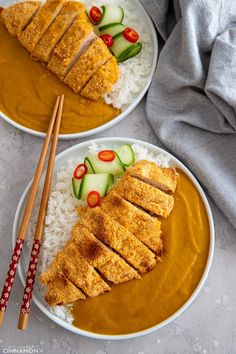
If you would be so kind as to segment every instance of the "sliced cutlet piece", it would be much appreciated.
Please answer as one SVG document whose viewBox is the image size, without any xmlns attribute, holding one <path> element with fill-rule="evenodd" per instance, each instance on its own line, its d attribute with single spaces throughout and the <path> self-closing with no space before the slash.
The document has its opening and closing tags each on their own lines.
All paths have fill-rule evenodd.
<svg viewBox="0 0 236 354">
<path fill-rule="evenodd" d="M 116 193 L 118 194 L 130 202 L 135 204 L 152 213 L 166 218 L 170 215 L 174 205 L 174 197 L 165 193 L 159 189 L 140 180 L 135 178 L 128 174 L 126 174 L 114 189 L 115 189 Z"/>
<path fill-rule="evenodd" d="M 71 87 L 75 93 L 79 93 L 84 86 L 86 85 L 89 80 L 102 65 L 106 63 L 109 58 L 111 58 L 111 54 L 107 47 L 101 38 L 97 38 L 89 47 L 79 58 L 70 71 L 66 77 L 64 83 Z"/>
<path fill-rule="evenodd" d="M 79 300 L 85 300 L 86 298 L 84 294 L 71 282 L 64 276 L 60 268 L 54 267 L 54 271 L 50 275 L 46 272 L 41 274 L 40 279 L 41 284 L 47 287 L 47 292 L 45 296 L 46 302 L 51 306 L 63 305 L 72 303 Z"/>
<path fill-rule="evenodd" d="M 119 75 L 119 68 L 116 60 L 114 56 L 111 56 L 113 57 L 109 60 L 99 69 L 97 71 L 92 77 L 84 88 L 82 89 L 81 94 L 84 97 L 90 100 L 95 101 L 101 96 L 112 91 L 112 89 L 113 85 L 117 82 Z"/>
<path fill-rule="evenodd" d="M 44 33 L 56 17 L 60 11 L 63 5 L 65 0 L 48 0 L 39 10 L 34 17 L 28 26 L 23 31 L 18 34 L 18 38 L 22 45 L 31 53 L 33 52 L 36 46 L 40 40 Z"/>
<path fill-rule="evenodd" d="M 75 286 L 67 279 L 62 276 L 58 276 L 55 280 L 55 282 L 50 285 L 46 294 L 45 295 L 45 299 L 47 303 L 51 306 L 56 306 L 70 304 L 76 301 L 81 300 L 85 300 L 86 298 L 84 294 Z"/>
<path fill-rule="evenodd" d="M 1 13 L 0 14 L 0 19 L 7 29 L 12 36 L 17 36 L 19 32 L 23 31 L 36 13 L 40 6 L 41 2 L 37 1 L 24 1 L 26 2 L 22 2 L 14 4 L 6 8 L 2 9 Z"/>
<path fill-rule="evenodd" d="M 124 199 L 115 192 L 113 189 L 103 200 L 101 204 L 101 208 L 115 220 L 124 227 L 148 247 L 158 255 L 162 253 L 163 248 L 163 244 L 161 236 L 161 222 L 155 217 L 153 217 L 147 213 Z"/>
<path fill-rule="evenodd" d="M 150 270 L 154 267 L 156 263 L 154 254 L 132 234 L 113 219 L 101 209 L 98 207 L 91 209 L 89 209 L 85 216 L 80 220 L 81 224 L 88 228 L 98 239 L 107 244 L 123 257 L 124 259 L 141 273 L 146 272 Z"/>
<path fill-rule="evenodd" d="M 86 260 L 89 264 L 99 270 L 100 273 L 108 280 L 116 284 L 122 283 L 132 279 L 140 279 L 139 274 L 131 267 L 117 254 L 107 247 L 94 236 L 89 230 L 79 223 L 72 228 L 72 238 L 76 246 L 80 253 Z"/>
<path fill-rule="evenodd" d="M 150 161 L 142 160 L 137 162 L 134 166 L 128 169 L 128 173 L 137 178 L 158 188 L 166 193 L 171 194 L 175 192 L 177 185 L 177 175 L 173 168 L 164 168 L 159 166 L 155 163 Z"/>
<path fill-rule="evenodd" d="M 89 264 L 85 259 L 79 252 L 73 242 L 69 242 L 64 249 L 64 251 L 59 258 L 59 265 L 63 272 L 73 283 L 84 291 L 84 293 L 91 297 L 95 297 L 104 293 L 111 290 L 109 286 L 100 276 L 93 267 L 89 265 Z"/>
<path fill-rule="evenodd" d="M 75 1 L 66 1 L 61 10 L 61 11 L 44 34 L 32 54 L 32 56 L 36 59 L 46 63 L 49 61 L 52 52 L 57 43 L 58 43 L 69 27 L 72 23 L 75 18 L 79 16 L 82 11 L 85 11 L 85 7 L 82 3 Z"/>
<path fill-rule="evenodd" d="M 50 267 L 46 271 L 43 276 L 46 277 L 50 278 L 53 273 L 55 268 L 57 269 L 60 268 L 62 272 L 65 276 L 67 278 L 79 288 L 87 295 L 93 297 L 97 296 L 105 292 L 111 290 L 107 283 L 103 280 L 93 267 L 89 265 L 85 259 L 79 252 L 76 247 L 74 243 L 69 241 L 65 246 L 62 251 L 58 253 L 55 259 Z"/>
<path fill-rule="evenodd" d="M 93 26 L 89 21 L 86 14 L 82 12 L 77 20 L 76 19 L 67 31 L 60 42 L 55 48 L 52 54 L 52 56 L 48 64 L 48 69 L 58 76 L 62 81 L 79 57 L 87 48 L 92 41 L 96 39 L 96 36 L 93 31 Z"/>
</svg>

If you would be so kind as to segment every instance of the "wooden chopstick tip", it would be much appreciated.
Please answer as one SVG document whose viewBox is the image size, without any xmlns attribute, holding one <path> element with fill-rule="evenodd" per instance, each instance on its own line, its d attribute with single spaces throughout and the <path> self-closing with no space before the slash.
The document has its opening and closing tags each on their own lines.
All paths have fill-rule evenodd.
<svg viewBox="0 0 236 354">
<path fill-rule="evenodd" d="M 27 329 L 29 315 L 21 312 L 20 315 L 18 325 L 18 329 L 23 330 Z"/>
<path fill-rule="evenodd" d="M 0 328 L 2 326 L 4 319 L 5 312 L 1 311 L 0 312 Z"/>
<path fill-rule="evenodd" d="M 63 93 L 60 97 L 59 108 L 58 113 L 61 114 L 62 114 L 63 107 L 64 103 L 65 96 Z"/>
</svg>

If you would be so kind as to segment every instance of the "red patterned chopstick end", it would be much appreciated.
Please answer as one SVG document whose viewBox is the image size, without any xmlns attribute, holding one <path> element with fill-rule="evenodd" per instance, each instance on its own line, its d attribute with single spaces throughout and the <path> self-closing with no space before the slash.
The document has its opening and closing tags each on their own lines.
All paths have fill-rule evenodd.
<svg viewBox="0 0 236 354">
<path fill-rule="evenodd" d="M 25 241 L 21 239 L 17 239 L 15 247 L 13 253 L 12 257 L 7 276 L 2 293 L 0 301 L 0 310 L 1 312 L 5 312 L 7 307 L 7 305 L 10 295 L 16 272 L 18 263 L 19 261 L 24 242 Z"/>
<path fill-rule="evenodd" d="M 21 309 L 21 313 L 29 314 L 30 310 L 30 306 L 32 297 L 32 293 L 34 284 L 36 271 L 37 269 L 39 253 L 40 253 L 41 241 L 39 240 L 34 240 L 34 243 L 32 248 L 31 257 L 28 270 L 25 288 L 22 305 Z"/>
</svg>

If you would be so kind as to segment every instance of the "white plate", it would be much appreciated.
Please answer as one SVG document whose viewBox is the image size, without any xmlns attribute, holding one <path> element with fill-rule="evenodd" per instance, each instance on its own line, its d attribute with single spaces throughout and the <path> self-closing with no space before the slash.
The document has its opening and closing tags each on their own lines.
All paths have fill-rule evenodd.
<svg viewBox="0 0 236 354">
<path fill-rule="evenodd" d="M 175 319 L 186 310 L 196 297 L 203 286 L 209 271 L 212 262 L 214 247 L 214 227 L 212 215 L 207 199 L 200 185 L 190 171 L 177 159 L 172 155 L 161 149 L 151 144 L 133 139 L 123 138 L 104 138 L 81 143 L 70 148 L 59 154 L 56 159 L 54 173 L 56 173 L 60 167 L 64 165 L 67 160 L 76 158 L 76 156 L 81 155 L 85 156 L 88 150 L 88 146 L 93 142 L 106 145 L 111 149 L 118 145 L 127 144 L 140 144 L 156 155 L 161 153 L 170 156 L 170 165 L 180 168 L 191 180 L 199 192 L 206 209 L 208 217 L 210 232 L 210 244 L 208 258 L 203 275 L 198 285 L 190 297 L 180 309 L 166 320 L 148 329 L 134 333 L 122 335 L 106 335 L 98 334 L 82 330 L 65 322 L 61 319 L 50 313 L 46 306 L 44 300 L 35 287 L 33 298 L 36 305 L 40 308 L 42 312 L 55 322 L 69 331 L 89 337 L 101 339 L 107 339 L 112 340 L 134 338 L 154 331 L 161 328 Z M 20 222 L 24 208 L 27 195 L 32 182 L 32 180 L 25 190 L 18 205 L 14 221 L 13 230 L 13 247 L 14 247 Z M 29 257 L 29 251 L 26 246 L 22 255 L 18 269 L 20 278 L 24 286 L 25 284 L 25 280 L 22 269 L 27 269 Z"/>
<path fill-rule="evenodd" d="M 152 58 L 150 58 L 151 62 L 151 70 L 144 87 L 140 91 L 137 95 L 132 104 L 120 114 L 116 117 L 110 121 L 96 128 L 86 131 L 78 133 L 68 134 L 60 134 L 59 138 L 67 140 L 68 139 L 73 139 L 85 137 L 102 132 L 103 131 L 110 128 L 121 121 L 131 113 L 143 98 L 149 87 L 156 67 L 158 52 L 158 45 L 156 31 L 152 21 L 149 16 L 142 4 L 137 0 L 132 0 L 136 7 L 137 13 L 137 18 L 141 18 L 146 27 L 150 31 L 152 40 L 153 52 Z M 15 127 L 25 132 L 36 136 L 43 137 L 45 136 L 45 133 L 40 132 L 27 128 L 22 125 L 15 122 L 9 117 L 0 111 L 0 116 L 6 121 Z M 11 0 L 4 0 L 2 6 L 9 6 L 13 1 Z"/>
</svg>

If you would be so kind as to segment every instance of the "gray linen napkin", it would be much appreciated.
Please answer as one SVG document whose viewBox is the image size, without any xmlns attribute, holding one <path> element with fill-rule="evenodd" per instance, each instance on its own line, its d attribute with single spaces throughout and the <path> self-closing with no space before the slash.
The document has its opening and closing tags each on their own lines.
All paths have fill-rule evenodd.
<svg viewBox="0 0 236 354">
<path fill-rule="evenodd" d="M 236 229 L 236 66 L 236 0 L 141 0 L 151 16 L 157 28 L 165 43 L 159 57 L 156 73 L 148 93 L 146 107 L 147 117 L 160 141 L 175 155 L 179 157 L 192 171 Z"/>
</svg>

